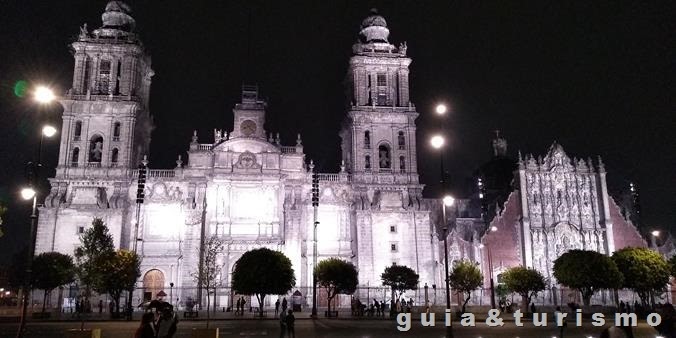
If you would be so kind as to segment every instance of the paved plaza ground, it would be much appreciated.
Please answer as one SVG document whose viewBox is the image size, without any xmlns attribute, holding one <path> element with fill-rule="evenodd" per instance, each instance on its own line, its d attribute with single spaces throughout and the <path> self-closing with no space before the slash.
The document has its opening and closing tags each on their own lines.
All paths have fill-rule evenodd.
<svg viewBox="0 0 676 338">
<path fill-rule="evenodd" d="M 446 331 L 442 321 L 438 321 L 435 327 L 424 327 L 414 321 L 411 330 L 407 332 L 399 332 L 396 328 L 396 322 L 391 320 L 347 319 L 298 319 L 296 323 L 296 336 L 300 338 L 376 338 L 407 337 L 411 338 L 426 337 L 443 338 Z M 556 327 L 542 328 L 534 328 L 527 322 L 523 328 L 515 326 L 513 322 L 507 322 L 503 327 L 493 328 L 482 325 L 472 328 L 460 327 L 456 322 L 453 331 L 453 338 L 540 338 L 559 337 L 559 331 Z M 221 337 L 279 337 L 279 323 L 275 320 L 234 319 L 230 320 L 221 319 L 211 322 L 210 326 L 219 328 Z M 67 329 L 79 328 L 79 322 L 67 321 L 37 322 L 33 321 L 28 323 L 26 338 L 64 337 Z M 85 323 L 85 328 L 101 328 L 103 338 L 132 337 L 138 322 L 97 321 Z M 569 326 L 564 333 L 564 338 L 598 338 L 602 330 L 587 323 L 581 327 Z M 175 338 L 189 338 L 193 328 L 206 328 L 206 321 L 182 320 L 179 325 Z M 636 338 L 653 338 L 657 336 L 656 331 L 642 323 L 634 330 Z M 0 338 L 14 337 L 18 325 L 14 323 L 0 323 Z"/>
</svg>

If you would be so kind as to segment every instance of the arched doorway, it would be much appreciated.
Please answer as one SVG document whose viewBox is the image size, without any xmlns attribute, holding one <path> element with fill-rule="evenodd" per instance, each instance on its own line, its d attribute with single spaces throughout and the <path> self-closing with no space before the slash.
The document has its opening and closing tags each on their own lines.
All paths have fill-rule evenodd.
<svg viewBox="0 0 676 338">
<path fill-rule="evenodd" d="M 144 296 L 144 301 L 148 301 L 154 299 L 159 292 L 163 290 L 165 281 L 164 275 L 160 270 L 156 269 L 152 269 L 147 272 L 144 276 L 143 280 Z"/>
</svg>

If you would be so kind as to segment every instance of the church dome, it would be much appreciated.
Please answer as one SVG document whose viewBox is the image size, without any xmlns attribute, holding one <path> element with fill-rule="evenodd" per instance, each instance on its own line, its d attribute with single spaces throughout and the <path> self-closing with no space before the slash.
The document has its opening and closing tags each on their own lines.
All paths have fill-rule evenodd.
<svg viewBox="0 0 676 338">
<path fill-rule="evenodd" d="M 388 43 L 389 31 L 387 27 L 387 23 L 384 17 L 378 14 L 377 8 L 376 10 L 375 8 L 371 10 L 371 14 L 362 21 L 360 28 L 361 28 L 360 35 L 363 38 L 364 42 L 383 42 Z"/>
<path fill-rule="evenodd" d="M 131 8 L 126 3 L 119 1 L 109 1 L 105 8 L 105 11 L 102 15 L 103 28 L 120 29 L 129 32 L 133 31 L 135 27 L 135 20 L 131 16 Z"/>
</svg>

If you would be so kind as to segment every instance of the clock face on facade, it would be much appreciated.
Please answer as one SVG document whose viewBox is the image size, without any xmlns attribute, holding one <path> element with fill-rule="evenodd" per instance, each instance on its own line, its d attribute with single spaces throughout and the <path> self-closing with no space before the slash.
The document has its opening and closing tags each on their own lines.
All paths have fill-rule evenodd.
<svg viewBox="0 0 676 338">
<path fill-rule="evenodd" d="M 245 121 L 241 123 L 240 129 L 241 133 L 245 136 L 249 136 L 253 135 L 256 131 L 257 128 L 256 123 L 250 120 L 245 120 Z"/>
</svg>

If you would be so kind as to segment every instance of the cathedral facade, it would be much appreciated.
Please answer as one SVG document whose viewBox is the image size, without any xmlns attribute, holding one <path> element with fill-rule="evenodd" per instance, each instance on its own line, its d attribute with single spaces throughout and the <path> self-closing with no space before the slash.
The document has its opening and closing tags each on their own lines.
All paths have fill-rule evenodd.
<svg viewBox="0 0 676 338">
<path fill-rule="evenodd" d="M 186 143 L 188 158 L 178 157 L 174 168 L 148 170 L 142 205 L 136 202 L 139 163 L 146 164 L 152 125 L 148 104 L 152 72 L 150 57 L 134 30 L 135 22 L 127 5 L 111 0 L 102 16 L 103 26 L 90 32 L 85 25 L 72 45 L 75 61 L 72 88 L 59 99 L 64 109 L 58 167 L 40 212 L 35 253 L 54 251 L 72 254 L 80 242 L 80 236 L 97 216 L 107 223 L 117 248 L 135 249 L 142 258 L 141 277 L 137 285 L 145 297 L 176 286 L 179 298 L 196 297 L 194 276 L 200 263 L 200 250 L 209 236 L 219 236 L 225 243 L 220 284 L 229 286 L 234 264 L 245 251 L 265 247 L 283 252 L 292 261 L 298 289 L 309 290 L 312 284 L 314 223 L 311 189 L 315 165 L 304 154 L 301 135 L 290 145 L 281 145 L 279 137 L 265 132 L 265 104 L 255 86 L 243 86 L 241 102 L 234 107 L 234 130 L 199 135 L 196 131 Z M 317 234 L 318 260 L 336 256 L 358 266 L 360 286 L 381 286 L 380 274 L 393 263 L 410 267 L 420 275 L 420 285 L 443 286 L 443 245 L 439 245 L 444 223 L 449 225 L 449 260 L 469 259 L 479 263 L 486 277 L 499 275 L 506 267 L 521 265 L 536 267 L 551 277 L 552 260 L 570 248 L 588 248 L 609 254 L 619 247 L 645 244 L 631 224 L 623 220 L 607 191 L 603 164 L 568 159 L 562 148 L 555 144 L 544 159 L 519 158 L 515 177 L 517 183 L 496 217 L 484 220 L 465 212 L 471 202 L 461 199 L 443 221 L 440 201 L 423 199 L 417 170 L 416 119 L 418 114 L 409 97 L 409 59 L 406 44 L 390 44 L 387 22 L 374 12 L 362 21 L 357 41 L 353 46 L 346 79 L 350 103 L 341 132 L 342 164 L 339 173 L 318 173 L 319 195 Z"/>
<path fill-rule="evenodd" d="M 72 89 L 60 99 L 64 111 L 58 168 L 39 218 L 36 252 L 57 251 L 71 254 L 79 244 L 79 237 L 90 225 L 94 217 L 102 218 L 109 228 L 117 247 L 137 250 L 142 257 L 140 288 L 152 295 L 173 285 L 184 292 L 179 298 L 194 296 L 195 275 L 200 261 L 200 247 L 208 237 L 216 235 L 226 242 L 221 261 L 223 268 L 220 284 L 228 286 L 235 262 L 245 251 L 265 247 L 281 251 L 292 260 L 298 288 L 311 287 L 313 266 L 313 209 L 310 192 L 315 165 L 304 155 L 301 135 L 292 145 L 281 145 L 279 137 L 265 132 L 265 102 L 260 99 L 256 86 L 243 86 L 241 102 L 234 107 L 234 131 L 215 130 L 211 135 L 195 135 L 186 142 L 188 159 L 177 158 L 175 168 L 148 170 L 143 204 L 136 204 L 138 163 L 146 164 L 151 124 L 148 102 L 152 71 L 149 57 L 134 30 L 135 23 L 126 4 L 112 0 L 103 14 L 103 26 L 91 32 L 84 27 L 73 45 L 75 64 Z M 409 99 L 408 70 L 411 59 L 407 57 L 405 44 L 395 46 L 388 42 L 389 31 L 383 17 L 373 14 L 363 21 L 347 74 L 352 102 L 342 131 L 343 161 L 340 173 L 318 173 L 319 197 L 317 234 L 318 260 L 337 256 L 358 266 L 360 285 L 381 286 L 380 275 L 392 263 L 409 266 L 419 273 L 422 283 L 441 284 L 437 270 L 439 246 L 418 179 L 415 137 L 417 112 Z"/>
</svg>

